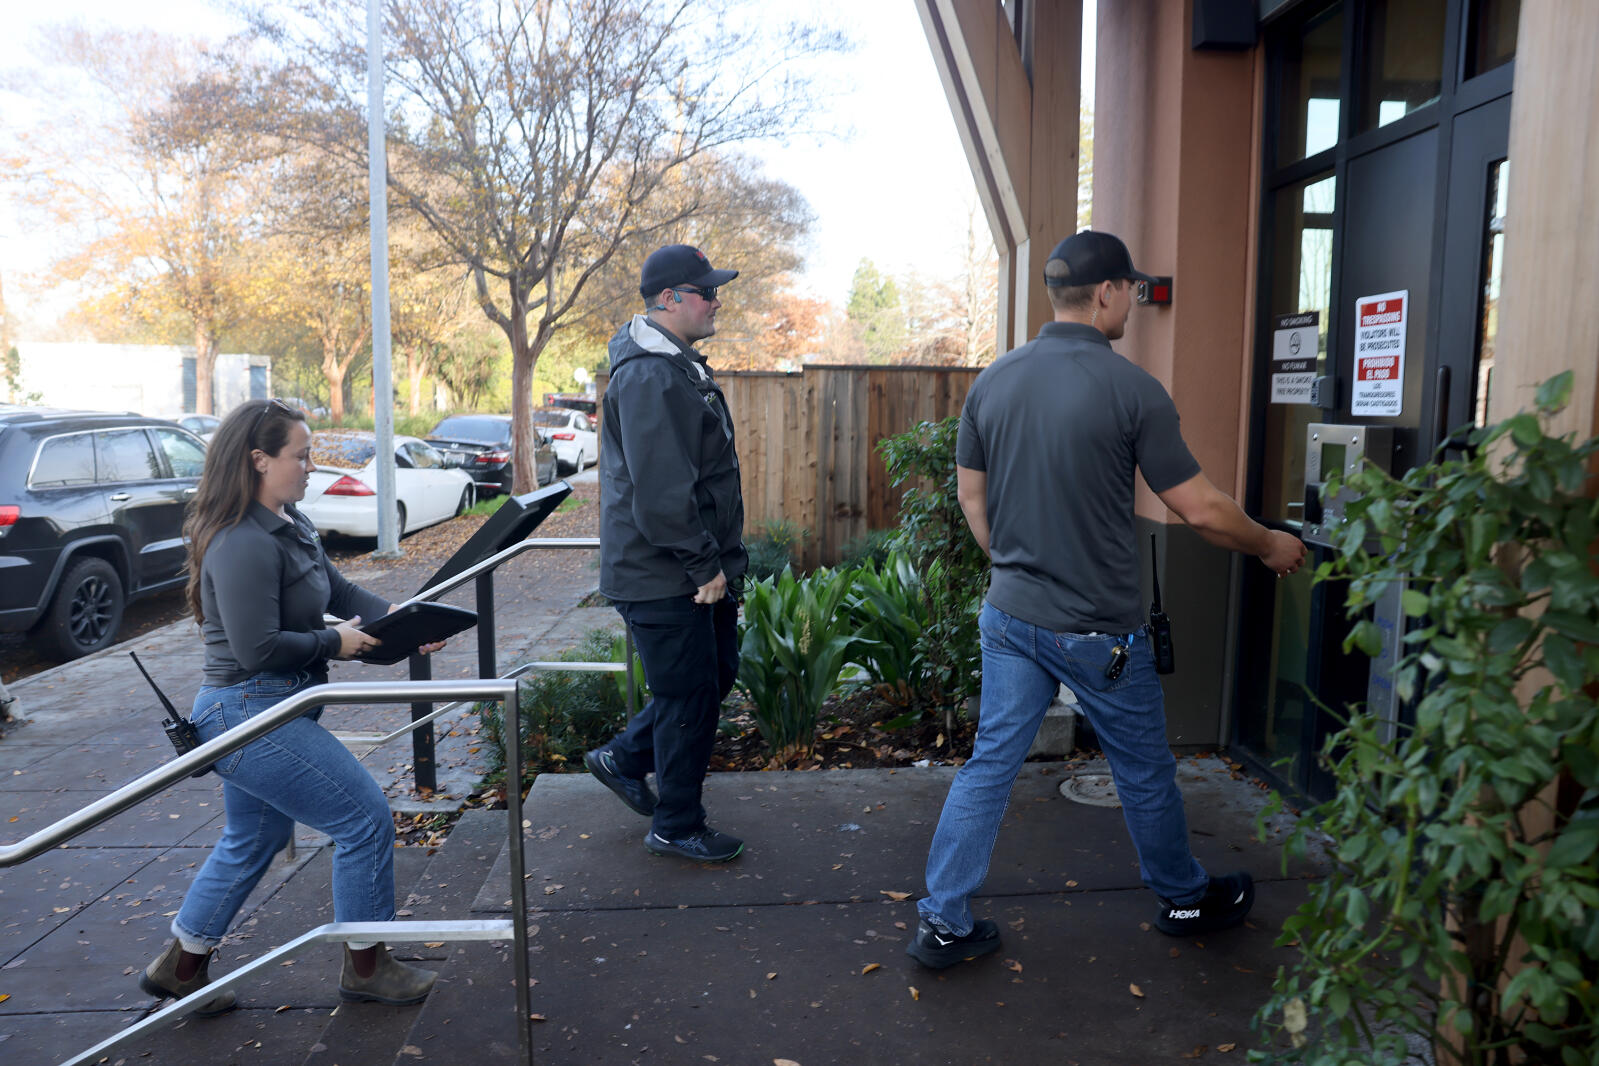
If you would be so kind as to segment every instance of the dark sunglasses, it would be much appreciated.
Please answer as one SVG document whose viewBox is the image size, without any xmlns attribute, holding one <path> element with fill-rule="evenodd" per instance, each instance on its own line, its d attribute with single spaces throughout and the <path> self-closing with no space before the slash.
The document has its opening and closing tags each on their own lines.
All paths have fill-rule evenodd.
<svg viewBox="0 0 1599 1066">
<path fill-rule="evenodd" d="M 292 417 L 296 414 L 295 409 L 280 399 L 272 398 L 262 406 L 253 423 L 248 437 L 249 443 L 256 444 L 255 438 L 267 413 L 274 408 Z"/>
<path fill-rule="evenodd" d="M 714 286 L 706 287 L 674 286 L 673 290 L 679 292 L 686 292 L 696 294 L 709 303 L 717 299 L 718 287 Z"/>
</svg>

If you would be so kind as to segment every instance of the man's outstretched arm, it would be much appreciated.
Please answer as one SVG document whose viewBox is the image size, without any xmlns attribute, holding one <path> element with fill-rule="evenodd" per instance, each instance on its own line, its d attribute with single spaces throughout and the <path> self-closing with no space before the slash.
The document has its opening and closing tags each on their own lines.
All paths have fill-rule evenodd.
<svg viewBox="0 0 1599 1066">
<path fill-rule="evenodd" d="M 1295 572 L 1304 562 L 1305 548 L 1302 542 L 1290 533 L 1269 529 L 1247 516 L 1232 498 L 1220 492 L 1202 472 L 1178 485 L 1157 494 L 1162 501 L 1209 542 L 1220 547 L 1253 555 L 1280 577 Z"/>
</svg>

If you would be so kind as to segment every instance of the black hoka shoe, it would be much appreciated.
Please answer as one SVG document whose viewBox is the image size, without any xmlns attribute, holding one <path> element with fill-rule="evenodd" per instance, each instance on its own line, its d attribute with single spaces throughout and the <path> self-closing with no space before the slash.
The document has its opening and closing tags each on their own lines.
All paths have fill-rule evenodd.
<svg viewBox="0 0 1599 1066">
<path fill-rule="evenodd" d="M 603 747 L 587 752 L 584 757 L 584 764 L 591 774 L 620 798 L 631 810 L 646 817 L 653 815 L 657 802 L 657 797 L 645 780 L 625 777 L 618 772 L 612 753 Z"/>
<path fill-rule="evenodd" d="M 942 969 L 963 961 L 968 961 L 998 949 L 1001 944 L 998 928 L 994 922 L 986 919 L 977 920 L 968 935 L 959 936 L 924 917 L 919 923 L 916 932 L 905 952 L 926 967 Z"/>
<path fill-rule="evenodd" d="M 706 827 L 680 838 L 669 840 L 652 831 L 644 839 L 645 848 L 658 855 L 669 855 L 707 863 L 731 861 L 741 853 L 744 841 L 725 833 Z"/>
<path fill-rule="evenodd" d="M 1254 888 L 1251 875 L 1245 870 L 1211 878 L 1204 894 L 1197 902 L 1177 904 L 1165 899 L 1160 900 L 1161 908 L 1155 923 L 1160 932 L 1173 936 L 1188 936 L 1232 927 L 1244 921 L 1254 902 Z"/>
</svg>

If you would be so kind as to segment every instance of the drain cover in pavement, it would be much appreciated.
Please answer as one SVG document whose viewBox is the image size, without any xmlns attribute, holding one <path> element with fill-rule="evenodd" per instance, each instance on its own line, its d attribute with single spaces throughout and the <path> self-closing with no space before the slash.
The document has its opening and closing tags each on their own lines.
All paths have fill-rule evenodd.
<svg viewBox="0 0 1599 1066">
<path fill-rule="evenodd" d="M 1060 793 L 1072 801 L 1088 805 L 1116 808 L 1121 806 L 1111 775 L 1089 774 L 1069 777 L 1060 784 Z"/>
</svg>

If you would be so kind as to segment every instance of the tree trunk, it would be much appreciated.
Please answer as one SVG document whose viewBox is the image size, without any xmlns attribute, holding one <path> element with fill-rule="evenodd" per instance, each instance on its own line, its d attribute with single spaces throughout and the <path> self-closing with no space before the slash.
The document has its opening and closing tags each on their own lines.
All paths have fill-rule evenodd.
<svg viewBox="0 0 1599 1066">
<path fill-rule="evenodd" d="M 218 340 L 209 322 L 196 321 L 194 325 L 196 380 L 195 412 L 202 414 L 216 414 L 214 400 L 214 371 L 218 350 Z"/>
<path fill-rule="evenodd" d="M 514 277 L 511 283 L 510 332 L 509 338 L 513 355 L 512 395 L 513 493 L 520 496 L 537 488 L 536 446 L 531 423 L 531 385 L 536 356 L 530 345 L 527 330 L 527 300 Z"/>
<path fill-rule="evenodd" d="M 330 335 L 325 334 L 322 340 L 323 344 L 322 370 L 329 389 L 329 416 L 333 426 L 342 424 L 344 413 L 344 399 L 343 380 L 345 376 L 346 366 L 338 359 L 338 339 L 336 330 Z"/>
</svg>

